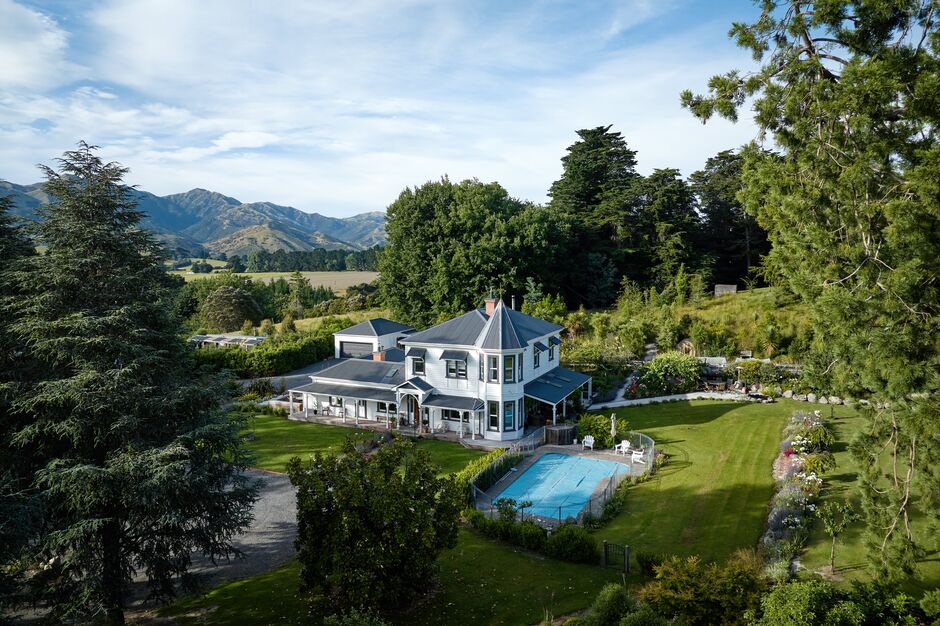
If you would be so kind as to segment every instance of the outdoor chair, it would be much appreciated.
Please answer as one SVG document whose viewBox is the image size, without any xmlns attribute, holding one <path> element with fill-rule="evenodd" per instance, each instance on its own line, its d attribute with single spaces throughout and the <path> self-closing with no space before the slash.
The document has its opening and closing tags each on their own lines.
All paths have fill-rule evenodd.
<svg viewBox="0 0 940 626">
<path fill-rule="evenodd" d="M 615 452 L 619 454 L 627 455 L 631 450 L 631 443 L 627 440 L 625 440 L 614 446 Z"/>
<path fill-rule="evenodd" d="M 641 449 L 636 449 L 632 451 L 631 460 L 632 463 L 640 462 L 644 462 L 645 451 Z"/>
<path fill-rule="evenodd" d="M 595 441 L 594 437 L 591 435 L 586 435 L 582 441 L 582 450 L 589 447 L 593 452 L 593 448 Z"/>
</svg>

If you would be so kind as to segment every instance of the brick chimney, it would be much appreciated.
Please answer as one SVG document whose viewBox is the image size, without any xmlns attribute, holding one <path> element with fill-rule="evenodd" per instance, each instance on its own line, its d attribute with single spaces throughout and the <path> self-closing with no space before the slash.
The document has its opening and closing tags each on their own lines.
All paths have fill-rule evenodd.
<svg viewBox="0 0 940 626">
<path fill-rule="evenodd" d="M 491 288 L 489 295 L 489 297 L 484 300 L 485 306 L 485 312 L 488 317 L 492 316 L 496 307 L 498 300 L 494 295 Z"/>
<path fill-rule="evenodd" d="M 372 353 L 372 360 L 374 361 L 378 361 L 382 362 L 386 361 L 386 355 L 384 351 L 377 351 Z"/>
</svg>

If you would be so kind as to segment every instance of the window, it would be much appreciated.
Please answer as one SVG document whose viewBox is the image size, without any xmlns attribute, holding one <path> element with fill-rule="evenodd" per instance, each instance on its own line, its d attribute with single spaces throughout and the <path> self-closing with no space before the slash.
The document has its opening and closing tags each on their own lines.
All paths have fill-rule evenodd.
<svg viewBox="0 0 940 626">
<path fill-rule="evenodd" d="M 338 407 L 343 405 L 343 399 L 340 397 L 334 396 L 330 396 L 329 400 L 330 406 Z"/>
<path fill-rule="evenodd" d="M 524 380 L 523 376 L 523 372 L 524 362 L 523 355 L 519 355 L 517 358 L 518 368 L 518 372 L 517 379 L 520 383 Z"/>
<path fill-rule="evenodd" d="M 488 367 L 489 374 L 488 378 L 489 382 L 499 382 L 499 361 L 497 356 L 489 356 L 488 359 L 489 369 Z"/>
<path fill-rule="evenodd" d="M 506 355 L 504 358 L 504 382 L 514 382 L 514 373 L 515 367 L 514 356 L 510 355 Z"/>
<path fill-rule="evenodd" d="M 377 402 L 377 413 L 388 414 L 386 413 L 394 414 L 396 411 L 396 403 Z"/>
<path fill-rule="evenodd" d="M 446 378 L 456 378 L 467 379 L 467 366 L 465 361 L 458 361 L 448 360 L 446 363 Z"/>
<path fill-rule="evenodd" d="M 512 401 L 504 403 L 504 413 L 503 430 L 515 430 L 514 413 L 515 402 Z"/>
<path fill-rule="evenodd" d="M 479 381 L 485 381 L 485 359 L 483 355 L 480 355 L 479 360 Z"/>
<path fill-rule="evenodd" d="M 537 370 L 540 366 L 540 352 L 539 350 L 534 348 L 533 357 L 533 368 Z"/>
<path fill-rule="evenodd" d="M 469 413 L 465 411 L 463 412 L 457 410 L 449 409 L 442 409 L 442 415 L 443 419 L 451 421 L 460 421 L 469 422 Z"/>
<path fill-rule="evenodd" d="M 500 406 L 498 402 L 490 401 L 488 404 L 488 426 L 489 430 L 499 430 L 499 412 Z"/>
<path fill-rule="evenodd" d="M 416 375 L 423 375 L 425 372 L 425 362 L 423 358 L 417 357 L 419 358 L 413 358 L 412 368 L 412 373 Z"/>
<path fill-rule="evenodd" d="M 548 361 L 550 362 L 554 361 L 554 356 L 555 346 L 556 345 L 552 344 L 548 346 Z"/>
</svg>

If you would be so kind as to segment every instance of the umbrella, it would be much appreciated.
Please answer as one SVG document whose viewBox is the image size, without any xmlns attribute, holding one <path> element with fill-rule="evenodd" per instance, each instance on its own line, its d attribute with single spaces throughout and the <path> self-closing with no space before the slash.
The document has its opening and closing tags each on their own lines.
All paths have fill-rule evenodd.
<svg viewBox="0 0 940 626">
<path fill-rule="evenodd" d="M 613 444 L 616 444 L 617 426 L 617 421 L 616 414 L 612 413 L 611 418 L 611 432 L 612 440 Z"/>
</svg>

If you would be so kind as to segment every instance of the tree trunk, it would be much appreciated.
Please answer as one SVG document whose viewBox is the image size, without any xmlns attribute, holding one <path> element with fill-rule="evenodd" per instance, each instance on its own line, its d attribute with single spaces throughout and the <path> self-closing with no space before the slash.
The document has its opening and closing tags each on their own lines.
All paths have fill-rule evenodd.
<svg viewBox="0 0 940 626">
<path fill-rule="evenodd" d="M 834 561 L 834 557 L 836 544 L 836 536 L 833 534 L 832 539 L 830 557 L 830 568 L 832 573 L 835 573 Z"/>
<path fill-rule="evenodd" d="M 120 530 L 118 522 L 113 519 L 106 523 L 101 532 L 102 549 L 103 553 L 102 566 L 102 582 L 104 597 L 104 605 L 106 612 L 106 623 L 110 625 L 123 625 L 125 621 L 123 610 L 123 580 L 121 562 Z"/>
</svg>

